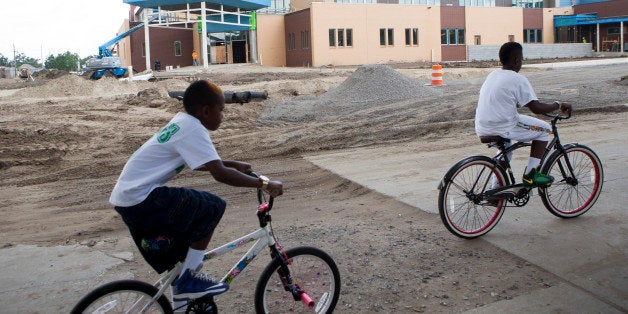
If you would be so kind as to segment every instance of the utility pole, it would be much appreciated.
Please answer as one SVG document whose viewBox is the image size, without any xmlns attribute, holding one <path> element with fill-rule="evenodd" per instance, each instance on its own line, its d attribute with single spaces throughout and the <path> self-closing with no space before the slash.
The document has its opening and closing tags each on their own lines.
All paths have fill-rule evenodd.
<svg viewBox="0 0 628 314">
<path fill-rule="evenodd" d="M 17 70 L 16 55 L 15 44 L 13 44 L 13 58 L 14 75 L 18 76 L 17 75 Z"/>
</svg>

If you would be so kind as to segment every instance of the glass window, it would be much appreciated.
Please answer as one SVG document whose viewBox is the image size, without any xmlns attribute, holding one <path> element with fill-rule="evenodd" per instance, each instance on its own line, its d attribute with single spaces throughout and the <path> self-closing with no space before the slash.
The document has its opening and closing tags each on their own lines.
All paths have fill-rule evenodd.
<svg viewBox="0 0 628 314">
<path fill-rule="evenodd" d="M 344 29 L 338 29 L 338 46 L 340 47 L 344 46 Z"/>
<path fill-rule="evenodd" d="M 457 29 L 457 39 L 456 44 L 460 45 L 464 45 L 465 43 L 465 29 Z"/>
<path fill-rule="evenodd" d="M 442 45 L 446 45 L 447 43 L 447 34 L 448 30 L 446 29 L 441 29 L 441 43 Z"/>
<path fill-rule="evenodd" d="M 175 56 L 180 56 L 182 55 L 182 51 L 181 42 L 179 41 L 175 41 L 174 44 L 174 48 Z"/>
<path fill-rule="evenodd" d="M 352 29 L 346 29 L 346 46 L 348 47 L 352 47 Z"/>
<path fill-rule="evenodd" d="M 335 34 L 336 34 L 335 29 L 329 29 L 329 46 L 331 47 L 335 47 L 336 43 Z"/>
<path fill-rule="evenodd" d="M 456 44 L 456 33 L 455 29 L 449 29 L 448 32 L 448 38 L 447 42 L 449 45 L 453 45 Z"/>
<path fill-rule="evenodd" d="M 418 28 L 413 28 L 412 31 L 412 44 L 414 45 L 418 45 Z"/>
<path fill-rule="evenodd" d="M 405 43 L 407 46 L 411 45 L 411 30 L 408 28 L 406 28 L 405 31 Z"/>
<path fill-rule="evenodd" d="M 388 45 L 394 45 L 394 29 L 390 28 L 387 33 L 388 37 Z"/>
<path fill-rule="evenodd" d="M 384 46 L 385 44 L 386 46 L 386 29 L 382 28 L 380 30 L 380 45 Z"/>
</svg>

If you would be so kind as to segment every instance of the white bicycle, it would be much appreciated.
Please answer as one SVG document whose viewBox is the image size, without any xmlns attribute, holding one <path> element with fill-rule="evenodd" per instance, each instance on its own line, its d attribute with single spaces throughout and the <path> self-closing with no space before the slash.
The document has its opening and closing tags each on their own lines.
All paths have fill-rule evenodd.
<svg viewBox="0 0 628 314">
<path fill-rule="evenodd" d="M 271 261 L 261 274 L 255 290 L 255 309 L 257 313 L 300 312 L 332 313 L 337 303 L 340 290 L 340 276 L 338 268 L 332 257 L 320 249 L 312 247 L 297 247 L 286 250 L 281 246 L 273 231 L 270 212 L 273 206 L 273 197 L 266 198 L 261 189 L 257 193 L 259 204 L 257 211 L 260 229 L 205 253 L 204 262 L 211 259 L 253 242 L 252 246 L 221 280 L 229 284 L 266 247 L 270 248 Z M 171 270 L 164 273 L 154 285 L 136 280 L 123 280 L 107 283 L 92 291 L 81 299 L 70 313 L 173 313 L 172 305 L 164 293 L 181 271 L 182 265 L 179 261 Z M 212 296 L 189 301 L 181 307 L 174 310 L 190 313 L 217 313 L 217 307 Z"/>
</svg>

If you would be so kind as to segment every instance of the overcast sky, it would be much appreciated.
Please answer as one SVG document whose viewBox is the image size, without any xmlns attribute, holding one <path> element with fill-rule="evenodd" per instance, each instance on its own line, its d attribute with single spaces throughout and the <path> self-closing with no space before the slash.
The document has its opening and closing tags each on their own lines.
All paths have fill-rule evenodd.
<svg viewBox="0 0 628 314">
<path fill-rule="evenodd" d="M 121 0 L 31 0 L 27 1 L 19 0 L 0 0 L 1 13 L 0 18 L 0 53 L 9 59 L 13 60 L 13 44 L 16 51 L 24 54 L 28 57 L 45 60 L 51 54 L 56 55 L 68 51 L 78 54 L 81 58 L 99 53 L 97 47 L 115 37 L 124 20 L 128 18 L 129 6 Z"/>
</svg>

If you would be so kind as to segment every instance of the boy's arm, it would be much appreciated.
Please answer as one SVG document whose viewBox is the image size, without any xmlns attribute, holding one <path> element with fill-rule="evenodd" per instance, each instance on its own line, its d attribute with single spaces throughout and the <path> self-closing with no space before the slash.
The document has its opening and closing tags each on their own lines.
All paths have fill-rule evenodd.
<svg viewBox="0 0 628 314">
<path fill-rule="evenodd" d="M 247 171 L 251 170 L 251 165 L 245 162 L 229 160 L 223 160 L 223 165 L 230 168 L 233 168 L 239 171 L 244 173 Z"/>
<path fill-rule="evenodd" d="M 563 103 L 556 101 L 550 104 L 544 103 L 537 100 L 534 100 L 525 105 L 534 113 L 537 114 L 542 114 L 551 112 L 559 109 L 563 112 L 569 112 L 572 108 L 571 104 L 567 103 Z"/>
<path fill-rule="evenodd" d="M 219 182 L 234 186 L 241 187 L 262 188 L 263 184 L 262 180 L 248 175 L 236 168 L 248 167 L 250 170 L 250 165 L 242 162 L 228 161 L 223 161 L 218 159 L 209 162 L 194 170 L 205 171 L 209 171 L 214 178 Z M 274 197 L 283 194 L 283 189 L 281 181 L 269 181 L 266 190 Z"/>
</svg>

